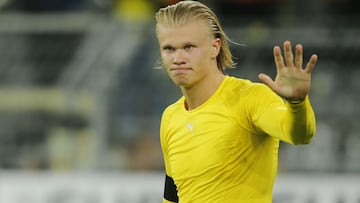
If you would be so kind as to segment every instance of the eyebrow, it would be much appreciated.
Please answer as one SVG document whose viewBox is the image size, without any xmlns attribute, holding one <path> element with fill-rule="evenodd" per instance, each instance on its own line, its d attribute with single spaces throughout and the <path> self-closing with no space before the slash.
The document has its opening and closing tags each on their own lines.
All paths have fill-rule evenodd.
<svg viewBox="0 0 360 203">
<path fill-rule="evenodd" d="M 197 46 L 195 45 L 199 44 L 192 41 L 186 41 L 188 42 L 180 43 L 182 44 L 178 47 L 183 47 L 188 45 L 192 45 Z M 162 46 L 163 49 L 168 48 L 176 48 L 176 47 L 169 44 L 166 44 Z"/>
</svg>

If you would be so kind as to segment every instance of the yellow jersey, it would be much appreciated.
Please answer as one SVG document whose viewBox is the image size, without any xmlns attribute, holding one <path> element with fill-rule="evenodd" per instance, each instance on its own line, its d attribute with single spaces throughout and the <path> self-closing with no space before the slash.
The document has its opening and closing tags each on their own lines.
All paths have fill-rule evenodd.
<svg viewBox="0 0 360 203">
<path fill-rule="evenodd" d="M 285 101 L 264 84 L 256 83 L 247 80 L 226 76 L 217 90 L 206 102 L 192 110 L 185 110 L 185 98 L 183 97 L 165 109 L 162 116 L 160 130 L 160 140 L 162 148 L 167 178 L 174 184 L 177 198 L 166 198 L 165 193 L 163 202 L 198 203 L 272 203 L 272 190 L 277 169 L 279 140 L 294 144 L 305 144 L 310 142 L 315 132 L 315 116 L 308 97 L 299 104 L 291 104 Z"/>
</svg>

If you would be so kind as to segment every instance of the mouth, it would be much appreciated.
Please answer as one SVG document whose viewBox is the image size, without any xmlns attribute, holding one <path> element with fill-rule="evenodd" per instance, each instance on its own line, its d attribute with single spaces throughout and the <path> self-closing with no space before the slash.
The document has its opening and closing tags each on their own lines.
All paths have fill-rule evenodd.
<svg viewBox="0 0 360 203">
<path fill-rule="evenodd" d="M 177 68 L 171 68 L 169 69 L 172 74 L 176 75 L 180 74 L 184 74 L 192 70 L 191 68 L 183 67 L 179 68 L 179 67 Z"/>
</svg>

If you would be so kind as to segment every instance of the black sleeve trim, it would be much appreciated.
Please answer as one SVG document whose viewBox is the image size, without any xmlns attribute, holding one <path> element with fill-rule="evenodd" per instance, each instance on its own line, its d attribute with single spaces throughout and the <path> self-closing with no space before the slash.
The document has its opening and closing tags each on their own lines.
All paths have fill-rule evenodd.
<svg viewBox="0 0 360 203">
<path fill-rule="evenodd" d="M 174 182 L 173 178 L 167 175 L 166 176 L 165 181 L 164 194 L 164 198 L 169 201 L 176 202 L 176 203 L 178 202 L 177 189 L 177 188 Z"/>
</svg>

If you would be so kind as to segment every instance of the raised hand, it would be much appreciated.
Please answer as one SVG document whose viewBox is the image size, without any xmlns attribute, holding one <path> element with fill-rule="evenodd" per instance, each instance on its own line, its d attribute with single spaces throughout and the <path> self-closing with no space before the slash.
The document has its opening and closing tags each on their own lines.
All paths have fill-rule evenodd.
<svg viewBox="0 0 360 203">
<path fill-rule="evenodd" d="M 261 81 L 266 84 L 276 93 L 280 96 L 288 100 L 304 100 L 310 89 L 311 85 L 311 73 L 317 63 L 318 57 L 316 54 L 313 54 L 304 68 L 303 67 L 303 48 L 301 44 L 297 44 L 295 47 L 295 58 L 294 58 L 290 41 L 285 41 L 283 45 L 284 47 L 284 58 L 279 46 L 275 46 L 273 50 L 274 58 L 277 70 L 277 74 L 274 81 L 267 75 L 261 72 L 258 76 Z"/>
</svg>

